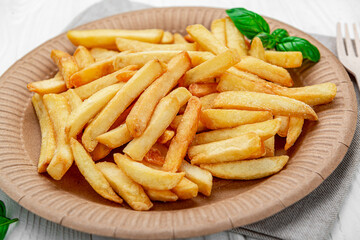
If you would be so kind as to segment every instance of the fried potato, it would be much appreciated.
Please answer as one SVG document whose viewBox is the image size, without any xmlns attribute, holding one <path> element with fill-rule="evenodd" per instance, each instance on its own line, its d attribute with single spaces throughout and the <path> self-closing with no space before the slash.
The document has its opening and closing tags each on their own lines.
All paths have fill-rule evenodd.
<svg viewBox="0 0 360 240">
<path fill-rule="evenodd" d="M 280 127 L 277 133 L 280 137 L 286 137 L 288 132 L 289 124 L 290 117 L 288 116 L 275 116 L 275 119 L 279 119 L 281 122 L 281 123 Z"/>
<path fill-rule="evenodd" d="M 287 68 L 296 68 L 301 66 L 302 65 L 303 57 L 301 52 L 299 51 L 291 52 L 271 51 L 265 51 L 265 59 L 261 59 L 271 64 L 276 65 L 280 67 Z"/>
<path fill-rule="evenodd" d="M 185 172 L 185 174 L 186 178 L 197 184 L 198 188 L 198 191 L 206 196 L 210 196 L 213 184 L 213 178 L 210 172 L 199 167 L 195 165 L 193 165 L 184 160 L 183 161 L 178 171 Z"/>
<path fill-rule="evenodd" d="M 237 64 L 234 66 L 241 70 L 249 72 L 257 75 L 262 78 L 270 81 L 284 86 L 289 87 L 293 86 L 293 81 L 288 71 L 285 69 L 281 67 L 274 65 L 268 63 L 259 59 L 249 56 L 242 56 L 241 61 Z"/>
<path fill-rule="evenodd" d="M 135 210 L 141 211 L 145 210 L 149 210 L 153 205 L 149 198 L 142 187 L 137 183 L 127 176 L 116 164 L 109 162 L 101 162 L 96 164 L 97 169 L 99 169 L 105 177 L 117 194 L 118 193 L 129 205 L 129 206 Z"/>
<path fill-rule="evenodd" d="M 126 70 L 128 71 L 124 71 L 120 72 L 117 76 L 116 74 L 116 78 L 117 78 L 119 82 L 126 82 L 132 78 L 136 73 L 138 71 L 130 70 Z"/>
<path fill-rule="evenodd" d="M 93 56 L 91 54 L 88 49 L 83 46 L 78 46 L 73 55 L 80 70 L 90 65 L 95 62 L 95 60 Z"/>
<path fill-rule="evenodd" d="M 211 26 L 211 32 L 217 40 L 218 39 L 225 47 L 226 45 L 226 36 L 225 23 L 225 19 L 223 18 L 221 19 L 216 19 L 212 21 Z"/>
<path fill-rule="evenodd" d="M 160 42 L 162 44 L 169 44 L 174 43 L 174 36 L 168 31 L 164 31 L 164 33 Z"/>
<path fill-rule="evenodd" d="M 104 60 L 112 57 L 119 54 L 119 52 L 117 51 L 110 50 L 103 48 L 94 48 L 90 49 L 90 54 L 92 55 L 96 62 Z"/>
<path fill-rule="evenodd" d="M 147 87 L 162 73 L 163 69 L 159 61 L 153 60 L 148 63 L 143 67 L 123 86 L 90 124 L 86 128 L 82 137 L 82 142 L 85 148 L 90 152 L 95 148 L 98 142 L 96 139 L 96 137 L 106 132 L 116 120 L 136 98 L 140 95 L 143 90 Z"/>
<path fill-rule="evenodd" d="M 79 71 L 79 68 L 76 62 L 74 57 L 70 56 L 71 57 L 62 57 L 60 58 L 58 67 L 63 77 L 66 84 L 67 88 L 69 88 L 73 86 L 71 79 L 71 77 Z"/>
<path fill-rule="evenodd" d="M 90 154 L 93 160 L 96 161 L 100 160 L 104 158 L 108 155 L 109 155 L 112 150 L 112 148 L 110 148 L 103 144 L 99 143 L 95 148 Z"/>
<path fill-rule="evenodd" d="M 147 189 L 146 191 L 145 189 L 147 196 L 153 201 L 169 202 L 173 202 L 178 200 L 178 196 L 174 193 L 169 190 L 159 190 Z"/>
<path fill-rule="evenodd" d="M 42 139 L 41 140 L 41 147 L 40 154 L 38 162 L 38 172 L 41 173 L 46 172 L 46 169 L 54 155 L 56 147 L 55 134 L 52 123 L 46 108 L 45 107 L 43 101 L 42 96 L 36 93 L 32 96 L 32 103 L 36 114 L 39 121 Z"/>
<path fill-rule="evenodd" d="M 284 167 L 287 162 L 289 158 L 288 156 L 277 156 L 273 157 L 267 157 L 258 159 L 237 161 L 224 163 L 208 164 L 201 164 L 200 167 L 209 171 L 210 171 L 213 176 L 224 179 L 245 180 L 252 180 L 261 178 L 269 176 L 274 174 L 280 171 Z"/>
<path fill-rule="evenodd" d="M 174 137 L 175 133 L 173 130 L 167 129 L 166 129 L 162 135 L 158 138 L 157 142 L 161 144 L 164 144 L 168 142 Z"/>
<path fill-rule="evenodd" d="M 126 120 L 126 123 L 130 132 L 133 137 L 138 137 L 142 135 L 148 125 L 155 108 L 159 101 L 172 89 L 177 85 L 178 81 L 185 72 L 190 69 L 191 65 L 189 55 L 185 52 L 176 55 L 169 63 L 166 72 L 152 83 L 141 95 L 135 104 L 129 115 Z"/>
<path fill-rule="evenodd" d="M 212 108 L 212 105 L 214 100 L 218 95 L 218 93 L 214 93 L 201 97 L 200 98 L 201 106 L 202 104 L 201 110 L 210 109 Z"/>
<path fill-rule="evenodd" d="M 253 132 L 255 133 L 264 141 L 273 136 L 279 131 L 281 124 L 281 119 L 273 119 L 265 121 L 251 124 L 241 125 L 237 127 L 226 129 L 222 129 L 211 131 L 206 132 L 195 135 L 191 145 L 197 145 L 209 143 L 223 140 L 236 137 L 246 133 Z"/>
<path fill-rule="evenodd" d="M 121 146 L 131 141 L 133 138 L 128 130 L 127 125 L 125 122 L 118 127 L 112 130 L 100 135 L 96 138 L 96 140 L 105 145 L 111 148 L 116 148 Z"/>
<path fill-rule="evenodd" d="M 191 97 L 191 93 L 186 89 L 181 87 L 174 90 L 160 101 L 156 107 L 149 123 L 143 134 L 139 137 L 135 138 L 124 148 L 123 152 L 130 156 L 133 159 L 137 161 L 141 161 L 145 155 L 150 149 L 151 147 L 163 133 L 173 120 L 178 112 L 181 106 L 185 104 L 189 99 Z"/>
<path fill-rule="evenodd" d="M 109 200 L 113 201 L 117 203 L 122 203 L 123 201 L 113 190 L 108 182 L 100 170 L 96 166 L 94 162 L 89 154 L 78 141 L 71 137 L 70 142 L 71 148 L 73 153 L 76 164 L 80 172 L 95 191 L 103 197 Z"/>
<path fill-rule="evenodd" d="M 144 157 L 143 162 L 146 162 L 160 166 L 161 166 L 164 164 L 166 155 L 168 150 L 167 147 L 161 144 L 157 143 L 156 142 L 146 154 Z"/>
<path fill-rule="evenodd" d="M 192 95 L 200 98 L 201 97 L 214 93 L 218 92 L 217 91 L 216 89 L 218 84 L 216 83 L 194 83 L 189 86 L 189 90 Z"/>
<path fill-rule="evenodd" d="M 163 171 L 177 172 L 183 160 L 186 155 L 188 148 L 192 140 L 196 133 L 198 127 L 198 123 L 200 118 L 201 104 L 200 100 L 196 97 L 191 97 L 188 102 L 187 106 L 180 123 L 177 129 L 175 137 L 171 141 L 165 160 L 163 167 Z"/>
<path fill-rule="evenodd" d="M 229 91 L 220 93 L 214 101 L 214 107 L 217 108 L 235 109 L 254 110 L 258 110 L 271 111 L 273 115 L 292 116 L 296 116 L 311 120 L 319 120 L 314 110 L 308 105 L 304 103 L 297 100 L 285 97 L 262 93 L 249 92 L 241 91 Z"/>
<path fill-rule="evenodd" d="M 243 34 L 238 30 L 232 21 L 229 17 L 226 17 L 225 20 L 226 43 L 226 44 L 228 48 L 231 48 L 236 49 L 237 53 L 238 51 L 239 56 L 246 56 L 247 54 L 247 48 Z"/>
<path fill-rule="evenodd" d="M 66 122 L 70 113 L 70 108 L 65 97 L 61 95 L 57 94 L 47 94 L 43 96 L 43 101 L 46 108 L 49 114 L 50 119 L 54 128 L 56 144 L 56 147 L 54 155 L 50 163 L 47 168 L 47 172 L 52 178 L 59 181 L 71 166 L 73 162 L 73 157 L 65 130 Z"/>
<path fill-rule="evenodd" d="M 188 86 L 193 83 L 204 82 L 208 82 L 208 80 L 218 76 L 225 72 L 226 70 L 240 61 L 240 59 L 236 51 L 232 49 L 229 49 L 206 61 L 186 72 L 184 79 L 184 86 Z"/>
<path fill-rule="evenodd" d="M 170 125 L 171 128 L 175 130 L 175 128 L 176 130 L 181 121 L 183 115 L 177 115 L 173 120 Z M 207 129 L 204 124 L 200 121 L 199 120 L 198 125 L 197 132 L 202 132 L 206 130 L 207 130 Z"/>
<path fill-rule="evenodd" d="M 184 36 L 184 38 L 187 42 L 192 43 L 194 43 L 195 42 L 193 38 L 188 34 Z"/>
<path fill-rule="evenodd" d="M 183 177 L 179 183 L 170 191 L 174 192 L 179 198 L 184 200 L 193 198 L 197 196 L 198 192 L 198 185 L 194 183 L 185 177 Z"/>
<path fill-rule="evenodd" d="M 81 99 L 76 93 L 74 90 L 75 89 L 70 89 L 63 93 L 64 96 L 67 100 L 70 107 L 71 111 L 72 112 L 82 104 L 82 100 Z"/>
<path fill-rule="evenodd" d="M 256 158 L 263 156 L 265 153 L 265 149 L 263 143 L 261 139 L 256 133 L 250 132 L 237 137 L 220 141 L 199 145 L 189 147 L 188 151 L 188 155 L 191 160 L 191 164 L 212 163 L 225 162 Z"/>
<path fill-rule="evenodd" d="M 191 43 L 175 44 L 156 44 L 143 42 L 135 40 L 131 40 L 123 38 L 117 38 L 116 41 L 116 45 L 119 51 L 122 51 L 131 50 L 136 52 L 147 51 L 172 50 L 191 51 L 196 51 L 196 44 Z"/>
<path fill-rule="evenodd" d="M 264 157 L 273 157 L 275 154 L 275 137 L 273 136 L 264 141 L 265 153 Z"/>
<path fill-rule="evenodd" d="M 66 52 L 59 50 L 53 49 L 50 54 L 50 56 L 54 63 L 55 63 L 58 67 L 60 63 L 60 59 L 64 57 L 64 58 L 71 57 L 71 55 Z M 59 71 L 60 73 L 62 72 L 60 71 Z"/>
<path fill-rule="evenodd" d="M 62 80 L 58 80 L 54 78 L 51 79 L 38 81 L 27 84 L 27 88 L 32 92 L 34 92 L 42 95 L 52 93 L 59 93 L 63 92 L 67 90 L 66 83 Z"/>
<path fill-rule="evenodd" d="M 253 123 L 260 122 L 267 120 L 272 119 L 272 114 L 268 111 L 250 111 L 246 110 L 224 109 L 206 109 L 201 112 L 201 122 L 209 129 L 218 129 L 235 127 L 240 125 Z"/>
<path fill-rule="evenodd" d="M 115 163 L 133 180 L 146 188 L 150 189 L 159 190 L 169 190 L 175 187 L 181 180 L 184 177 L 185 173 L 172 173 L 154 169 L 146 166 L 140 162 L 134 161 L 132 159 L 125 155 L 119 153 L 115 153 L 114 156 Z"/>
<path fill-rule="evenodd" d="M 88 48 L 103 48 L 115 50 L 117 49 L 116 47 L 115 40 L 119 37 L 136 40 L 145 42 L 158 43 L 161 41 L 163 34 L 163 30 L 157 29 L 135 30 L 111 29 L 94 29 L 90 30 L 74 30 L 68 31 L 67 36 L 72 43 L 77 46 L 80 45 L 84 46 Z"/>
<path fill-rule="evenodd" d="M 176 32 L 173 36 L 174 38 L 174 42 L 175 44 L 188 43 L 181 34 L 177 33 Z"/>
<path fill-rule="evenodd" d="M 288 131 L 286 139 L 286 143 L 284 149 L 287 150 L 292 146 L 293 146 L 298 137 L 300 136 L 304 122 L 304 120 L 303 118 L 295 117 L 290 117 Z"/>
<path fill-rule="evenodd" d="M 235 67 L 230 67 L 226 72 L 237 76 L 243 79 L 249 80 L 255 82 L 263 82 L 266 80 L 264 80 L 258 76 L 249 72 L 240 70 Z"/>
<path fill-rule="evenodd" d="M 262 43 L 261 39 L 257 37 L 254 37 L 251 42 L 251 46 L 249 52 L 248 52 L 250 56 L 260 59 L 264 61 L 266 61 L 265 57 L 265 50 Z M 278 65 L 271 62 L 267 61 L 268 62 L 275 65 Z"/>
</svg>

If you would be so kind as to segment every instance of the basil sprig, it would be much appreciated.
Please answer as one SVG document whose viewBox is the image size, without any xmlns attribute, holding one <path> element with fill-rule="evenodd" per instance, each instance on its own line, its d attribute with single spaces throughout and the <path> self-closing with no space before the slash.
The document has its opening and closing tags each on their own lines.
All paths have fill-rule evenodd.
<svg viewBox="0 0 360 240">
<path fill-rule="evenodd" d="M 4 204 L 1 200 L 0 203 L 0 240 L 3 240 L 5 237 L 8 230 L 8 228 L 10 224 L 15 222 L 19 220 L 17 218 L 13 219 L 10 219 L 6 217 L 6 209 Z"/>
<path fill-rule="evenodd" d="M 287 30 L 283 29 L 275 29 L 270 35 L 270 29 L 268 24 L 264 18 L 257 14 L 244 8 L 234 8 L 226 10 L 226 12 L 240 32 L 249 39 L 251 40 L 255 37 L 259 37 L 262 42 L 264 47 L 268 49 L 272 49 L 274 48 L 278 51 L 298 51 L 302 52 L 303 58 L 317 63 L 320 59 L 320 53 L 318 49 L 312 44 L 308 40 L 301 38 L 293 36 L 289 36 Z"/>
</svg>

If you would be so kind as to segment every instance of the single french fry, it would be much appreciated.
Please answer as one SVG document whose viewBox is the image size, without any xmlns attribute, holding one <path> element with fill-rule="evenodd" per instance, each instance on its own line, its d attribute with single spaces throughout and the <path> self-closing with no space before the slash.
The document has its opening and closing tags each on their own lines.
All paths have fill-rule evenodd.
<svg viewBox="0 0 360 240">
<path fill-rule="evenodd" d="M 201 104 L 200 100 L 196 97 L 191 97 L 188 102 L 187 106 L 180 123 L 177 129 L 175 137 L 171 141 L 165 160 L 163 167 L 163 171 L 177 172 L 183 160 L 186 155 L 188 148 L 196 133 L 198 127 L 198 123 L 200 118 Z"/>
<path fill-rule="evenodd" d="M 71 55 L 66 52 L 59 50 L 53 49 L 51 52 L 50 56 L 54 63 L 58 66 L 59 66 L 60 60 L 63 57 L 71 57 Z M 59 71 L 60 73 L 62 72 L 60 71 Z"/>
<path fill-rule="evenodd" d="M 94 29 L 90 30 L 74 30 L 68 31 L 67 36 L 69 39 L 75 46 L 82 45 L 88 48 L 103 48 L 117 50 L 115 42 L 116 38 L 120 37 L 130 39 L 141 41 L 154 43 L 158 43 L 161 41 L 163 34 L 163 30 L 157 29 L 135 30 L 111 29 Z"/>
<path fill-rule="evenodd" d="M 246 71 L 247 70 L 242 71 L 235 67 L 230 67 L 226 72 L 237 76 L 243 79 L 244 79 L 256 82 L 264 82 L 265 80 L 256 75 Z"/>
<path fill-rule="evenodd" d="M 181 199 L 185 200 L 186 199 L 190 199 L 196 197 L 198 193 L 198 185 L 191 181 L 185 177 L 183 177 L 181 181 L 172 189 L 170 190 L 173 192 Z"/>
<path fill-rule="evenodd" d="M 117 78 L 119 82 L 126 82 L 132 78 L 130 77 L 133 77 L 136 73 L 138 71 L 131 70 L 127 70 L 129 71 L 124 71 L 120 72 L 117 76 L 116 74 L 116 78 Z"/>
<path fill-rule="evenodd" d="M 162 135 L 158 138 L 157 142 L 161 144 L 166 144 L 168 142 L 174 137 L 175 133 L 173 130 L 167 129 L 166 129 Z"/>
<path fill-rule="evenodd" d="M 246 110 L 224 109 L 206 109 L 201 112 L 201 122 L 209 129 L 218 129 L 235 127 L 241 125 L 253 123 L 260 122 L 272 119 L 272 114 L 268 111 L 250 111 Z"/>
<path fill-rule="evenodd" d="M 199 167 L 195 165 L 193 165 L 184 160 L 183 160 L 181 165 L 179 169 L 179 171 L 184 172 L 187 179 L 191 180 L 193 182 L 198 185 L 198 191 L 206 196 L 210 196 L 213 184 L 213 178 L 210 172 Z"/>
<path fill-rule="evenodd" d="M 91 50 L 90 48 L 90 53 L 93 57 L 95 60 L 95 62 L 101 61 L 112 57 L 119 54 L 119 52 L 117 51 L 110 50 L 103 48 L 92 48 Z"/>
<path fill-rule="evenodd" d="M 224 163 L 208 164 L 201 164 L 200 167 L 209 171 L 210 171 L 213 176 L 224 179 L 247 180 L 252 180 L 261 178 L 269 176 L 274 174 L 280 171 L 284 167 L 287 162 L 289 158 L 288 156 L 277 156 L 273 157 L 267 157 L 258 159 L 237 161 Z"/>
<path fill-rule="evenodd" d="M 271 111 L 273 115 L 292 116 L 296 116 L 311 120 L 319 120 L 314 110 L 308 105 L 304 103 L 294 99 L 281 96 L 274 95 L 262 93 L 239 91 L 229 91 L 220 93 L 214 101 L 214 107 L 217 108 L 235 109 L 252 110 L 256 110 Z"/>
<path fill-rule="evenodd" d="M 191 145 L 197 145 L 224 140 L 226 139 L 233 138 L 246 133 L 253 132 L 255 133 L 264 141 L 273 136 L 279 131 L 281 124 L 281 119 L 272 119 L 266 121 L 238 126 L 234 128 L 224 129 L 215 130 L 202 133 L 195 135 Z"/>
<path fill-rule="evenodd" d="M 188 86 L 193 83 L 202 82 L 207 82 L 207 80 L 211 79 L 220 75 L 226 71 L 226 70 L 240 61 L 240 59 L 236 51 L 232 49 L 229 49 L 225 51 L 197 66 L 186 72 L 184 79 L 184 86 Z"/>
<path fill-rule="evenodd" d="M 256 133 L 250 132 L 237 137 L 220 141 L 199 145 L 189 147 L 188 151 L 188 155 L 191 160 L 191 164 L 212 163 L 225 162 L 256 158 L 261 157 L 265 153 L 265 149 L 263 143 L 261 139 Z"/>
<path fill-rule="evenodd" d="M 178 200 L 178 196 L 174 193 L 169 190 L 161 190 L 147 189 L 145 191 L 149 198 L 153 201 L 169 202 L 173 202 Z"/>
<path fill-rule="evenodd" d="M 141 95 L 135 104 L 129 115 L 126 120 L 127 125 L 130 132 L 133 137 L 138 137 L 142 135 L 147 127 L 156 106 L 161 99 L 172 89 L 176 86 L 178 82 L 181 77 L 186 71 L 190 69 L 191 65 L 189 56 L 186 52 L 182 52 L 174 57 L 169 63 L 166 72 L 160 77 L 151 84 Z"/>
<path fill-rule="evenodd" d="M 212 21 L 211 26 L 211 31 L 212 33 L 215 37 L 217 39 L 225 46 L 226 46 L 226 37 L 225 22 L 225 18 L 221 18 L 223 19 L 216 19 Z"/>
<path fill-rule="evenodd" d="M 247 54 L 247 48 L 243 34 L 238 30 L 232 21 L 229 17 L 226 17 L 225 20 L 226 41 L 226 44 L 228 48 L 231 48 L 236 49 L 237 53 L 238 51 L 239 56 L 246 56 Z"/>
<path fill-rule="evenodd" d="M 275 115 L 275 119 L 279 119 L 281 122 L 280 128 L 279 129 L 277 133 L 280 137 L 286 137 L 288 132 L 289 124 L 290 117 L 288 116 L 281 116 L 277 115 L 276 117 Z"/>
<path fill-rule="evenodd" d="M 161 74 L 163 70 L 161 65 L 159 61 L 153 60 L 148 63 L 143 67 L 123 86 L 90 124 L 86 128 L 82 137 L 82 142 L 85 148 L 90 152 L 95 148 L 98 142 L 96 139 L 96 137 L 106 132 L 116 120 L 126 109 L 141 93 L 148 86 Z"/>
<path fill-rule="evenodd" d="M 275 137 L 273 136 L 264 141 L 265 153 L 264 157 L 273 157 L 275 154 Z"/>
<path fill-rule="evenodd" d="M 265 50 L 262 43 L 261 39 L 257 37 L 254 37 L 251 42 L 251 46 L 248 52 L 250 56 L 260 59 L 264 61 L 266 61 L 265 56 Z M 273 64 L 276 65 L 278 64 Z"/>
<path fill-rule="evenodd" d="M 290 117 L 288 131 L 286 139 L 286 143 L 284 149 L 287 150 L 292 146 L 293 146 L 296 140 L 297 140 L 301 133 L 304 122 L 304 120 L 303 118 L 295 117 Z"/>
<path fill-rule="evenodd" d="M 107 75 L 91 82 L 74 89 L 74 90 L 81 99 L 84 100 L 88 98 L 96 92 L 102 89 L 118 82 L 119 81 L 116 76 L 117 76 L 123 72 L 137 70 L 138 67 L 134 65 L 130 65 L 128 66 L 123 68 L 113 73 Z"/>
<path fill-rule="evenodd" d="M 139 162 L 133 160 L 127 156 L 119 153 L 115 153 L 114 156 L 114 160 L 117 165 L 133 180 L 143 186 L 149 189 L 160 190 L 169 190 L 175 187 L 181 180 L 184 177 L 185 173 L 172 173 L 154 169 L 146 166 Z"/>
<path fill-rule="evenodd" d="M 78 96 L 74 90 L 75 89 L 70 89 L 63 93 L 68 102 L 69 106 L 70 106 L 71 112 L 75 111 L 75 109 L 79 107 L 82 103 L 82 101 L 80 97 Z"/>
<path fill-rule="evenodd" d="M 60 58 L 58 67 L 63 77 L 66 84 L 67 88 L 69 88 L 73 86 L 71 79 L 71 77 L 79 71 L 79 68 L 76 62 L 74 57 L 70 56 L 71 57 L 64 57 Z"/>
<path fill-rule="evenodd" d="M 112 150 L 112 148 L 110 148 L 103 144 L 99 143 L 95 148 L 90 154 L 93 160 L 96 161 L 100 160 L 104 158 L 108 155 L 109 155 Z"/>
<path fill-rule="evenodd" d="M 116 148 L 121 146 L 131 141 L 133 138 L 128 130 L 126 123 L 123 123 L 118 127 L 112 130 L 100 135 L 96 138 L 96 140 L 105 145 L 111 148 Z"/>
<path fill-rule="evenodd" d="M 80 172 L 95 191 L 103 197 L 109 200 L 113 201 L 117 203 L 122 203 L 123 201 L 113 190 L 108 182 L 100 170 L 96 166 L 94 162 L 89 154 L 78 141 L 71 137 L 70 142 L 71 148 L 73 153 L 75 162 Z"/>
<path fill-rule="evenodd" d="M 160 42 L 162 44 L 169 44 L 174 43 L 174 38 L 173 34 L 168 31 L 164 31 L 164 33 Z"/>
<path fill-rule="evenodd" d="M 215 98 L 217 97 L 218 93 L 213 93 L 202 97 L 200 97 L 200 101 L 202 106 L 201 105 L 201 110 L 210 109 L 212 108 L 212 105 Z"/>
<path fill-rule="evenodd" d="M 79 66 L 79 70 L 80 70 L 90 65 L 95 62 L 95 60 L 93 56 L 91 54 L 88 49 L 83 46 L 78 46 L 73 55 L 75 59 L 78 66 Z"/>
<path fill-rule="evenodd" d="M 174 42 L 175 44 L 188 43 L 181 34 L 177 33 L 176 32 L 173 36 L 174 38 Z"/>
<path fill-rule="evenodd" d="M 156 142 L 146 154 L 144 157 L 143 161 L 160 166 L 161 166 L 164 164 L 166 155 L 168 150 L 167 147 L 161 144 L 157 143 Z"/>
<path fill-rule="evenodd" d="M 299 51 L 295 52 L 291 52 L 271 51 L 265 51 L 265 55 L 264 53 L 265 59 L 261 59 L 271 64 L 276 65 L 280 67 L 287 68 L 296 68 L 301 66 L 302 65 L 303 57 L 301 52 Z"/>
<path fill-rule="evenodd" d="M 58 80 L 54 78 L 51 79 L 38 81 L 27 84 L 27 88 L 32 92 L 33 92 L 37 93 L 41 95 L 52 93 L 59 93 L 63 92 L 67 90 L 66 83 L 62 80 Z"/>
<path fill-rule="evenodd" d="M 116 44 L 119 51 L 121 51 L 132 50 L 136 52 L 147 51 L 169 50 L 193 51 L 196 51 L 196 44 L 191 43 L 175 44 L 157 44 L 142 42 L 135 40 L 131 40 L 123 38 L 117 38 L 116 40 Z"/>
<path fill-rule="evenodd" d="M 289 87 L 293 86 L 293 81 L 288 71 L 285 69 L 281 67 L 274 65 L 271 64 L 261 60 L 250 56 L 242 56 L 241 61 L 237 64 L 234 66 L 241 70 L 249 72 L 257 75 L 262 78 L 270 81 L 284 86 Z"/>
<path fill-rule="evenodd" d="M 41 140 L 41 147 L 40 154 L 38 162 L 38 172 L 41 173 L 46 172 L 46 169 L 54 155 L 56 147 L 55 134 L 51 120 L 43 102 L 41 95 L 35 93 L 32 98 L 32 103 L 36 114 L 39 121 L 42 139 Z"/>
<path fill-rule="evenodd" d="M 115 192 L 119 194 L 129 205 L 132 209 L 140 211 L 149 210 L 153 205 L 144 190 L 139 184 L 135 182 L 124 173 L 116 164 L 109 162 L 101 162 L 96 164 L 96 167 L 100 170 Z"/>
<path fill-rule="evenodd" d="M 184 38 L 187 42 L 192 43 L 194 43 L 195 42 L 193 38 L 188 34 L 184 36 Z"/>
<path fill-rule="evenodd" d="M 200 98 L 201 97 L 217 92 L 217 83 L 194 83 L 189 86 L 189 90 L 192 95 Z"/>
<path fill-rule="evenodd" d="M 181 121 L 183 115 L 177 115 L 173 120 L 170 125 L 171 128 L 175 130 L 175 128 L 176 130 Z M 204 124 L 200 121 L 199 120 L 198 125 L 197 132 L 202 132 L 206 130 L 207 130 L 207 129 Z"/>
<path fill-rule="evenodd" d="M 149 123 L 143 134 L 139 137 L 135 138 L 124 148 L 123 152 L 130 156 L 133 159 L 137 161 L 141 161 L 145 155 L 150 149 L 151 147 L 163 133 L 173 120 L 178 112 L 181 106 L 185 104 L 189 99 L 191 97 L 191 93 L 186 89 L 181 87 L 174 90 L 161 100 L 156 107 Z"/>
<path fill-rule="evenodd" d="M 61 95 L 57 94 L 47 94 L 43 96 L 43 101 L 46 108 L 49 114 L 50 119 L 54 128 L 56 143 L 56 148 L 55 153 L 50 163 L 47 168 L 49 175 L 56 180 L 60 180 L 71 166 L 73 162 L 73 157 L 65 130 L 66 122 L 70 113 L 70 108 L 67 102 L 66 98 Z"/>
</svg>

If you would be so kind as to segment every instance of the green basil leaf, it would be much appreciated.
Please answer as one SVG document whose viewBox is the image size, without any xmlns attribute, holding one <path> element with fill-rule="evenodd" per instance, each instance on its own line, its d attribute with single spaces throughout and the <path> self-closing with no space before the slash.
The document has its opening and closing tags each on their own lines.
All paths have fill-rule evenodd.
<svg viewBox="0 0 360 240">
<path fill-rule="evenodd" d="M 6 217 L 6 210 L 5 205 L 3 201 L 0 201 L 0 216 Z"/>
<path fill-rule="evenodd" d="M 297 37 L 288 37 L 281 39 L 281 40 L 276 46 L 276 50 L 279 51 L 301 51 L 304 59 L 309 59 L 310 61 L 317 62 L 320 60 L 320 53 L 318 49 L 308 41 L 305 39 Z"/>
<path fill-rule="evenodd" d="M 15 222 L 19 220 L 17 219 L 10 219 L 6 218 L 6 209 L 4 204 L 1 200 L 0 202 L 0 236 L 0 240 L 3 240 L 5 237 L 8 230 L 8 228 L 10 224 Z"/>
<path fill-rule="evenodd" d="M 259 37 L 262 42 L 264 48 L 271 49 L 275 47 L 276 42 L 274 37 L 268 33 L 264 33 L 264 32 L 258 34 L 254 37 Z"/>
<path fill-rule="evenodd" d="M 276 42 L 278 42 L 282 39 L 289 36 L 289 32 L 288 34 L 287 30 L 283 29 L 276 29 L 270 34 L 275 38 Z"/>
<path fill-rule="evenodd" d="M 250 40 L 259 33 L 263 32 L 268 33 L 270 33 L 270 29 L 268 24 L 265 20 L 264 18 L 257 14 L 244 8 L 234 8 L 226 10 L 226 12 L 240 32 Z"/>
</svg>

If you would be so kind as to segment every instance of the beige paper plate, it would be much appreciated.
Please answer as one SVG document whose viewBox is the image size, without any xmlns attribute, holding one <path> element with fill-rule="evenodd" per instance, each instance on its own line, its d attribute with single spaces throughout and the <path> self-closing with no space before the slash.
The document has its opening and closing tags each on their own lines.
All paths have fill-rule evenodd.
<svg viewBox="0 0 360 240">
<path fill-rule="evenodd" d="M 31 103 L 31 94 L 26 88 L 27 83 L 44 79 L 52 76 L 57 69 L 50 58 L 50 51 L 55 48 L 73 53 L 74 47 L 63 34 L 48 41 L 28 54 L 16 63 L 1 77 L 0 100 L 0 188 L 22 206 L 44 218 L 77 230 L 102 235 L 126 238 L 155 238 L 188 237 L 213 233 L 261 220 L 276 213 L 304 197 L 317 187 L 338 165 L 343 158 L 353 137 L 356 123 L 356 99 L 353 87 L 346 72 L 334 55 L 316 40 L 297 29 L 275 20 L 267 18 L 272 29 L 280 27 L 289 30 L 290 34 L 306 38 L 318 47 L 322 55 L 321 61 L 315 65 L 307 64 L 291 73 L 298 85 L 308 85 L 326 82 L 335 82 L 338 88 L 337 96 L 331 104 L 315 107 L 319 117 L 319 122 L 306 121 L 303 132 L 295 147 L 289 152 L 291 159 L 283 171 L 271 177 L 255 181 L 228 181 L 215 179 L 212 197 L 199 196 L 193 200 L 181 201 L 174 203 L 157 203 L 150 212 L 137 212 L 125 207 L 121 207 L 102 198 L 93 191 L 74 166 L 61 181 L 55 181 L 45 174 L 38 174 L 36 166 L 40 148 L 40 130 Z M 224 17 L 225 13 L 223 9 L 182 7 L 152 9 L 126 13 L 99 20 L 79 27 L 79 29 L 110 28 L 125 28 L 132 29 L 161 28 L 174 32 L 185 34 L 185 27 L 190 24 L 201 23 L 208 27 L 213 19 Z"/>
</svg>

